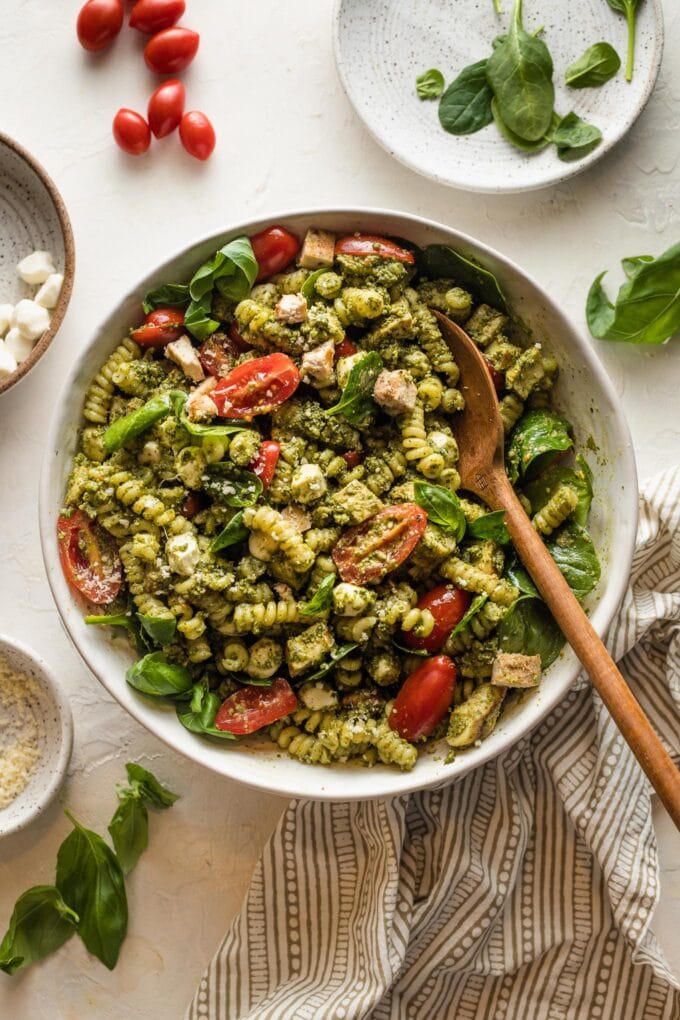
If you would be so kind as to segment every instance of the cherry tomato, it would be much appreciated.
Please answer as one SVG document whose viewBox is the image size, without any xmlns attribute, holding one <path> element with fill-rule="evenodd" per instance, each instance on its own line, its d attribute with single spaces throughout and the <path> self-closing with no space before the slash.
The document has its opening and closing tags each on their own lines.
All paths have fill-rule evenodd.
<svg viewBox="0 0 680 1020">
<path fill-rule="evenodd" d="M 335 346 L 335 359 L 343 358 L 351 356 L 354 354 L 358 353 L 358 347 L 347 337 L 345 337 L 340 343 Z"/>
<path fill-rule="evenodd" d="M 248 686 L 228 697 L 223 703 L 216 714 L 215 725 L 217 729 L 239 735 L 246 735 L 256 731 L 295 711 L 298 705 L 297 697 L 287 681 L 282 678 L 277 678 L 270 687 Z"/>
<path fill-rule="evenodd" d="M 77 21 L 77 35 L 80 43 L 87 51 L 94 52 L 102 50 L 109 46 L 121 30 L 124 17 L 124 10 L 122 0 L 89 0 L 80 10 Z"/>
<path fill-rule="evenodd" d="M 333 550 L 332 557 L 343 581 L 356 584 L 377 583 L 388 573 L 396 568 L 411 554 L 427 526 L 427 515 L 423 509 L 415 504 L 406 503 L 386 507 L 364 522 L 351 528 L 342 535 Z"/>
<path fill-rule="evenodd" d="M 273 441 L 263 441 L 256 456 L 249 465 L 249 470 L 259 477 L 263 485 L 265 491 L 269 488 L 275 472 L 280 453 L 280 443 Z"/>
<path fill-rule="evenodd" d="M 455 663 L 447 656 L 441 655 L 426 660 L 407 678 L 398 693 L 388 720 L 389 726 L 403 738 L 412 743 L 422 740 L 429 736 L 445 716 L 453 701 L 457 674 Z"/>
<path fill-rule="evenodd" d="M 359 234 L 346 236 L 336 240 L 335 251 L 336 255 L 339 254 L 359 256 L 378 255 L 411 264 L 415 262 L 413 253 L 399 246 L 390 240 L 373 235 L 363 235 Z"/>
<path fill-rule="evenodd" d="M 357 466 L 361 463 L 362 457 L 361 453 L 358 451 L 349 451 L 341 455 L 350 469 L 351 469 Z"/>
<path fill-rule="evenodd" d="M 300 249 L 300 244 L 298 238 L 283 227 L 273 226 L 262 231 L 250 238 L 251 243 L 259 268 L 257 282 L 261 282 L 278 273 L 282 272 L 296 257 Z"/>
<path fill-rule="evenodd" d="M 471 597 L 469 593 L 454 586 L 444 584 L 433 589 L 421 597 L 417 604 L 418 608 L 430 610 L 435 620 L 435 625 L 428 637 L 418 637 L 412 631 L 406 632 L 403 636 L 405 644 L 410 648 L 436 652 L 440 649 L 452 631 L 464 616 L 471 602 Z"/>
<path fill-rule="evenodd" d="M 253 348 L 242 337 L 235 323 L 232 323 L 229 328 L 228 333 L 229 338 L 241 354 Z"/>
<path fill-rule="evenodd" d="M 233 418 L 250 419 L 254 416 L 267 413 L 287 400 L 296 390 L 301 379 L 297 367 L 287 355 L 280 353 L 275 353 L 243 363 L 220 380 L 210 395 L 216 405 L 221 416 Z"/>
<path fill-rule="evenodd" d="M 206 373 L 218 379 L 224 377 L 234 366 L 236 358 L 241 352 L 229 335 L 219 332 L 211 335 L 198 349 L 198 357 L 202 367 Z"/>
<path fill-rule="evenodd" d="M 178 339 L 184 332 L 184 313 L 181 309 L 172 307 L 159 307 L 146 315 L 143 325 L 132 331 L 131 336 L 133 340 L 142 346 L 161 348 Z"/>
<path fill-rule="evenodd" d="M 69 584 L 92 602 L 99 605 L 107 604 L 113 601 L 118 593 L 122 582 L 122 567 L 117 548 L 106 532 L 94 525 L 86 515 L 79 510 L 59 515 L 57 528 L 60 560 L 64 574 Z"/>
<path fill-rule="evenodd" d="M 185 150 L 192 156 L 201 161 L 207 160 L 214 150 L 216 142 L 216 135 L 212 124 L 206 115 L 199 111 L 191 111 L 184 114 L 180 123 L 180 137 Z"/>
<path fill-rule="evenodd" d="M 207 506 L 207 499 L 203 493 L 195 492 L 190 492 L 185 499 L 182 508 L 182 515 L 188 519 L 191 519 Z"/>
<path fill-rule="evenodd" d="M 137 0 L 131 12 L 129 25 L 143 33 L 152 35 L 175 25 L 183 15 L 186 7 L 185 0 Z"/>
<path fill-rule="evenodd" d="M 497 370 L 485 356 L 484 359 L 488 371 L 497 394 L 501 392 L 504 386 L 504 374 Z"/>
<path fill-rule="evenodd" d="M 148 119 L 150 128 L 154 136 L 160 139 L 172 133 L 179 125 L 183 115 L 185 100 L 185 89 L 182 83 L 177 79 L 169 79 L 159 86 L 151 96 L 148 106 Z"/>
<path fill-rule="evenodd" d="M 194 58 L 198 50 L 200 39 L 199 34 L 187 28 L 174 27 L 165 29 L 152 37 L 146 46 L 144 52 L 144 58 L 148 68 L 153 72 L 159 74 L 176 74 L 187 68 Z"/>
<path fill-rule="evenodd" d="M 115 115 L 113 123 L 113 132 L 115 140 L 119 147 L 129 154 L 135 156 L 143 155 L 149 148 L 151 137 L 149 125 L 139 113 L 126 108 L 121 108 Z"/>
</svg>

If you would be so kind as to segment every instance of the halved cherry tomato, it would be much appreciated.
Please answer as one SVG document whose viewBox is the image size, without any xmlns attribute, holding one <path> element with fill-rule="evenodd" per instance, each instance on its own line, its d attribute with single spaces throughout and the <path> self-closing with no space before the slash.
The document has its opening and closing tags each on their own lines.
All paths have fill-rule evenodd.
<svg viewBox="0 0 680 1020">
<path fill-rule="evenodd" d="M 195 57 L 199 47 L 200 37 L 198 33 L 186 28 L 172 27 L 159 32 L 151 38 L 144 50 L 144 58 L 148 68 L 153 72 L 159 74 L 176 74 L 186 69 Z"/>
<path fill-rule="evenodd" d="M 80 10 L 77 21 L 77 34 L 79 41 L 84 48 L 90 52 L 97 52 L 109 46 L 120 31 L 123 23 L 124 11 L 122 0 L 88 0 Z"/>
<path fill-rule="evenodd" d="M 231 418 L 250 419 L 256 415 L 266 414 L 287 400 L 296 390 L 300 381 L 299 371 L 291 359 L 285 354 L 277 353 L 246 362 L 234 369 L 219 381 L 210 395 L 217 407 L 219 415 Z"/>
<path fill-rule="evenodd" d="M 184 333 L 184 313 L 181 309 L 172 307 L 162 307 L 154 310 L 146 315 L 144 324 L 131 332 L 132 339 L 142 346 L 161 348 L 178 339 Z"/>
<path fill-rule="evenodd" d="M 129 154 L 135 156 L 143 155 L 148 149 L 152 138 L 148 122 L 138 112 L 125 108 L 121 108 L 115 115 L 113 123 L 113 132 L 115 140 L 119 147 Z"/>
<path fill-rule="evenodd" d="M 296 257 L 300 249 L 300 243 L 297 237 L 283 227 L 272 226 L 252 236 L 250 240 L 259 268 L 257 282 L 261 282 L 278 273 L 282 272 Z"/>
<path fill-rule="evenodd" d="M 504 374 L 498 371 L 486 357 L 483 357 L 492 382 L 497 394 L 501 392 L 504 386 Z"/>
<path fill-rule="evenodd" d="M 122 582 L 122 566 L 116 545 L 106 532 L 94 525 L 86 515 L 78 509 L 69 514 L 61 514 L 58 519 L 58 539 L 60 560 L 64 574 L 68 582 L 91 602 L 102 605 L 112 602 L 118 593 Z"/>
<path fill-rule="evenodd" d="M 185 0 L 137 0 L 132 9 L 129 21 L 129 25 L 143 33 L 152 35 L 175 25 L 183 15 L 186 7 Z"/>
<path fill-rule="evenodd" d="M 416 504 L 406 503 L 386 507 L 364 522 L 349 529 L 338 541 L 332 553 L 332 557 L 343 581 L 356 584 L 377 583 L 388 573 L 396 568 L 411 554 L 427 526 L 427 513 Z"/>
<path fill-rule="evenodd" d="M 401 247 L 388 239 L 373 235 L 356 234 L 343 237 L 338 239 L 335 246 L 335 253 L 347 255 L 360 256 L 377 255 L 410 264 L 414 264 L 414 257 L 413 253 Z"/>
<path fill-rule="evenodd" d="M 268 440 L 262 442 L 258 453 L 248 466 L 249 470 L 259 477 L 263 485 L 265 491 L 269 488 L 275 472 L 280 453 L 280 444 L 275 441 Z"/>
<path fill-rule="evenodd" d="M 298 707 L 297 697 L 287 681 L 282 678 L 277 678 L 270 687 L 248 686 L 228 697 L 223 703 L 216 714 L 215 725 L 217 729 L 237 735 L 248 735 L 288 715 Z"/>
<path fill-rule="evenodd" d="M 358 451 L 349 451 L 341 455 L 350 469 L 351 469 L 359 465 L 362 460 L 362 454 Z"/>
<path fill-rule="evenodd" d="M 216 142 L 216 135 L 212 124 L 207 116 L 199 111 L 191 111 L 184 114 L 180 123 L 180 137 L 185 150 L 192 156 L 201 161 L 207 160 L 214 150 Z"/>
<path fill-rule="evenodd" d="M 185 97 L 185 87 L 179 79 L 169 79 L 161 84 L 153 93 L 148 103 L 148 119 L 150 128 L 154 136 L 159 139 L 168 136 L 179 126 L 184 111 Z"/>
<path fill-rule="evenodd" d="M 340 343 L 335 346 L 335 359 L 348 357 L 358 353 L 358 347 L 347 337 L 345 337 Z"/>
<path fill-rule="evenodd" d="M 229 335 L 219 332 L 211 335 L 198 349 L 198 358 L 205 372 L 218 379 L 224 377 L 233 367 L 237 356 L 242 352 Z"/>
<path fill-rule="evenodd" d="M 421 597 L 417 604 L 419 609 L 426 609 L 431 612 L 435 620 L 435 625 L 428 637 L 418 637 L 411 630 L 403 635 L 404 642 L 409 648 L 425 650 L 429 652 L 439 651 L 451 632 L 464 616 L 471 603 L 471 594 L 452 585 L 443 584 L 433 589 Z"/>
<path fill-rule="evenodd" d="M 425 739 L 430 735 L 445 716 L 452 704 L 455 688 L 457 672 L 454 662 L 447 656 L 441 655 L 425 660 L 405 681 L 398 693 L 388 720 L 388 725 L 403 738 L 412 743 Z"/>
<path fill-rule="evenodd" d="M 182 515 L 188 519 L 191 519 L 207 506 L 208 502 L 207 498 L 203 493 L 195 492 L 190 492 L 185 499 L 182 508 Z"/>
<path fill-rule="evenodd" d="M 236 347 L 240 354 L 252 349 L 251 345 L 246 342 L 241 335 L 235 322 L 229 326 L 228 333 L 229 338 Z"/>
</svg>

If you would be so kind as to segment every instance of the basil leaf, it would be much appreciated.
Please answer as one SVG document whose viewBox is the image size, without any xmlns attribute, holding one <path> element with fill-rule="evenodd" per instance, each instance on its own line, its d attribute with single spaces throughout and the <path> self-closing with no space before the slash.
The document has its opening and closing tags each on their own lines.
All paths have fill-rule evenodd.
<svg viewBox="0 0 680 1020">
<path fill-rule="evenodd" d="M 133 762 L 127 762 L 125 767 L 131 785 L 146 801 L 155 807 L 161 809 L 170 807 L 179 799 L 179 795 L 172 792 L 166 787 L 150 772 L 137 763 Z"/>
<path fill-rule="evenodd" d="M 103 436 L 103 445 L 108 454 L 112 454 L 140 435 L 169 414 L 171 409 L 171 403 L 168 395 L 154 396 L 138 409 L 123 417 L 118 419 L 108 426 Z"/>
<path fill-rule="evenodd" d="M 470 289 L 480 301 L 505 312 L 508 312 L 508 304 L 497 279 L 491 272 L 470 257 L 466 256 L 446 245 L 434 244 L 427 246 L 416 255 L 419 270 L 421 274 L 431 279 L 444 278 L 451 278 L 457 283 Z"/>
<path fill-rule="evenodd" d="M 571 112 L 561 119 L 552 133 L 552 141 L 556 144 L 558 157 L 564 161 L 573 161 L 584 157 L 596 148 L 602 140 L 602 133 L 599 128 L 584 121 L 573 112 Z"/>
<path fill-rule="evenodd" d="M 332 594 L 336 579 L 336 575 L 333 573 L 325 576 L 311 599 L 305 607 L 300 610 L 300 615 L 305 617 L 318 615 L 330 609 L 332 601 Z"/>
<path fill-rule="evenodd" d="M 565 643 L 565 639 L 546 605 L 539 599 L 524 595 L 514 603 L 498 625 L 495 631 L 501 651 L 541 656 L 542 668 L 547 668 L 559 655 Z"/>
<path fill-rule="evenodd" d="M 300 680 L 305 682 L 305 683 L 321 679 L 333 671 L 339 661 L 343 659 L 358 647 L 358 643 L 348 643 L 340 646 L 331 653 L 330 660 L 324 664 L 313 674 L 301 677 Z"/>
<path fill-rule="evenodd" d="M 56 885 L 66 902 L 70 904 L 80 918 L 76 928 L 87 949 L 111 970 L 116 964 L 121 946 L 127 932 L 128 912 L 123 872 L 116 856 L 99 835 L 81 826 L 73 816 L 66 812 L 74 827 L 73 832 L 62 842 L 57 858 Z"/>
<path fill-rule="evenodd" d="M 568 86 L 576 89 L 602 86 L 617 74 L 621 65 L 621 61 L 615 49 L 608 42 L 600 42 L 591 46 L 576 60 L 568 67 L 565 73 L 565 81 Z"/>
<path fill-rule="evenodd" d="M 180 391 L 171 391 L 170 398 L 174 412 L 178 421 L 189 435 L 202 438 L 209 437 L 224 438 L 238 432 L 251 430 L 252 426 L 242 421 L 224 420 L 219 425 L 207 425 L 191 421 L 188 416 L 186 410 L 187 394 Z"/>
<path fill-rule="evenodd" d="M 492 114 L 495 122 L 498 129 L 505 139 L 518 149 L 528 153 L 535 153 L 543 150 L 551 143 L 551 133 L 559 123 L 559 117 L 554 115 L 550 126 L 546 135 L 535 141 L 527 141 L 516 134 L 509 129 L 502 120 L 497 102 L 494 97 L 491 104 Z"/>
<path fill-rule="evenodd" d="M 373 351 L 368 353 L 353 365 L 351 369 L 340 399 L 337 404 L 327 409 L 325 413 L 330 416 L 340 413 L 353 425 L 361 424 L 377 407 L 373 398 L 373 389 L 377 378 L 383 368 L 383 360 L 377 352 Z"/>
<path fill-rule="evenodd" d="M 442 96 L 439 105 L 439 119 L 442 126 L 447 132 L 456 135 L 468 135 L 476 132 L 492 122 L 491 102 L 493 94 L 486 77 L 487 60 L 485 59 L 465 67 L 448 87 Z"/>
<path fill-rule="evenodd" d="M 228 242 L 194 273 L 189 286 L 190 295 L 194 302 L 199 302 L 207 295 L 212 295 L 213 289 L 216 285 L 222 296 L 229 300 L 237 302 L 246 297 L 255 282 L 259 269 L 249 238 L 245 236 L 240 236 Z"/>
<path fill-rule="evenodd" d="M 168 306 L 172 307 L 183 306 L 189 303 L 190 297 L 189 290 L 189 286 L 185 284 L 165 284 L 148 292 L 143 301 L 143 310 L 147 314 L 154 310 L 155 308 Z"/>
<path fill-rule="evenodd" d="M 492 52 L 487 65 L 487 78 L 498 104 L 500 118 L 513 133 L 528 141 L 536 141 L 544 137 L 550 128 L 554 104 L 554 89 L 552 81 L 553 63 L 549 50 L 542 40 L 526 32 L 522 24 L 522 0 L 516 0 L 508 33 Z"/>
<path fill-rule="evenodd" d="M 455 636 L 467 627 L 469 622 L 479 611 L 488 599 L 488 595 L 484 594 L 478 594 L 472 601 L 465 614 L 453 629 L 450 636 Z"/>
<path fill-rule="evenodd" d="M 542 598 L 533 581 L 523 566 L 514 552 L 506 564 L 505 573 L 506 578 L 524 595 L 528 595 L 538 599 Z"/>
<path fill-rule="evenodd" d="M 466 520 L 460 505 L 460 501 L 456 494 L 443 487 L 416 479 L 414 485 L 415 501 L 427 512 L 428 520 L 442 528 L 446 532 L 454 537 L 457 542 L 461 541 L 465 533 L 466 527 Z"/>
<path fill-rule="evenodd" d="M 680 243 L 678 243 L 650 262 L 648 255 L 626 260 L 625 267 L 631 277 L 620 287 L 615 305 L 610 302 L 602 286 L 603 272 L 593 281 L 587 298 L 586 313 L 589 329 L 595 338 L 641 344 L 661 344 L 680 332 Z"/>
<path fill-rule="evenodd" d="M 177 706 L 177 716 L 181 724 L 190 731 L 197 734 L 215 737 L 225 740 L 232 741 L 236 739 L 235 735 L 228 732 L 217 729 L 214 724 L 216 715 L 221 703 L 219 697 L 208 689 L 205 684 L 196 684 L 193 689 L 191 700 L 187 705 Z"/>
<path fill-rule="evenodd" d="M 313 300 L 315 296 L 315 285 L 317 280 L 323 275 L 332 271 L 329 267 L 322 267 L 312 272 L 308 277 L 307 277 L 302 285 L 300 293 L 309 302 Z"/>
<path fill-rule="evenodd" d="M 523 491 L 531 503 L 532 514 L 540 511 L 554 494 L 559 486 L 566 483 L 574 487 L 579 495 L 579 502 L 572 518 L 577 524 L 582 526 L 586 524 L 593 496 L 592 483 L 592 473 L 584 459 L 578 456 L 576 468 L 559 465 L 552 466 L 533 481 L 524 486 Z"/>
<path fill-rule="evenodd" d="M 513 484 L 521 477 L 533 478 L 551 462 L 559 452 L 572 448 L 573 442 L 569 434 L 570 424 L 555 412 L 546 410 L 531 410 L 523 415 L 512 431 L 506 457 L 507 472 Z"/>
<path fill-rule="evenodd" d="M 44 958 L 58 949 L 70 939 L 75 932 L 79 917 L 65 902 L 56 886 L 43 885 L 30 888 L 19 897 L 14 907 L 7 931 L 0 945 L 0 970 L 10 975 L 27 966 Z"/>
<path fill-rule="evenodd" d="M 505 511 L 501 510 L 486 514 L 472 522 L 468 523 L 466 533 L 470 537 L 483 540 L 488 539 L 502 545 L 510 542 L 510 536 L 505 523 Z"/>
<path fill-rule="evenodd" d="M 416 91 L 418 96 L 421 100 L 434 99 L 438 98 L 444 90 L 445 80 L 441 71 L 433 68 L 425 71 L 416 77 Z"/>
<path fill-rule="evenodd" d="M 211 316 L 212 302 L 212 294 L 209 290 L 200 300 L 192 300 L 185 313 L 184 326 L 191 335 L 200 342 L 204 342 L 213 333 L 219 328 L 220 322 Z"/>
<path fill-rule="evenodd" d="M 626 17 L 628 32 L 627 59 L 626 70 L 626 79 L 629 83 L 632 80 L 634 67 L 634 54 L 636 27 L 636 14 L 641 0 L 608 0 L 609 6 L 614 10 L 622 14 Z"/>
<path fill-rule="evenodd" d="M 595 588 L 601 576 L 601 568 L 593 542 L 586 530 L 576 523 L 566 523 L 545 542 L 547 548 L 576 597 L 581 600 Z"/>
<path fill-rule="evenodd" d="M 169 662 L 161 652 L 151 652 L 136 662 L 127 670 L 126 677 L 128 684 L 143 694 L 156 697 L 179 697 L 187 694 L 192 689 L 192 680 L 188 670 L 181 666 Z"/>
<path fill-rule="evenodd" d="M 647 264 L 654 261 L 654 257 L 649 255 L 642 255 L 644 256 L 629 257 L 621 260 L 621 264 L 626 277 L 630 280 L 634 279 Z"/>
<path fill-rule="evenodd" d="M 151 639 L 155 643 L 162 646 L 171 643 L 174 639 L 177 627 L 176 619 L 171 617 L 165 618 L 159 618 L 146 614 L 139 614 L 138 612 L 137 617 L 140 623 L 142 629 Z"/>
<path fill-rule="evenodd" d="M 122 872 L 126 875 L 135 867 L 141 855 L 148 846 L 148 811 L 143 799 L 132 790 L 121 790 L 119 794 L 120 802 L 108 827 Z"/>
<path fill-rule="evenodd" d="M 229 462 L 220 462 L 209 465 L 202 479 L 203 490 L 218 504 L 229 507 L 238 508 L 250 506 L 255 503 L 263 491 L 263 485 L 261 479 L 251 471 L 237 467 Z"/>
<path fill-rule="evenodd" d="M 214 553 L 243 541 L 248 537 L 249 531 L 243 523 L 243 511 L 238 511 L 230 520 L 225 527 L 212 541 L 210 547 L 210 551 Z"/>
</svg>

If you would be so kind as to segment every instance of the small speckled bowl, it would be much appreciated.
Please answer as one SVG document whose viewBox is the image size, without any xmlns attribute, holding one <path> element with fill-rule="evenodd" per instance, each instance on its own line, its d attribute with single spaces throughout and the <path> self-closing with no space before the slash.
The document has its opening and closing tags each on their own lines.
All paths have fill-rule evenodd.
<svg viewBox="0 0 680 1020">
<path fill-rule="evenodd" d="M 58 303 L 50 313 L 50 326 L 36 343 L 29 357 L 19 365 L 15 372 L 0 382 L 0 394 L 23 379 L 44 353 L 61 325 L 71 296 L 75 266 L 75 251 L 72 229 L 64 202 L 53 181 L 30 153 L 8 136 L 0 133 L 0 303 L 17 303 L 21 299 L 34 296 L 36 288 L 25 284 L 17 274 L 16 267 L 19 261 L 36 250 L 46 250 L 52 253 L 57 271 L 63 274 L 64 281 Z"/>
<path fill-rule="evenodd" d="M 33 706 L 42 719 L 45 735 L 42 753 L 35 770 L 24 789 L 7 807 L 0 809 L 0 838 L 24 828 L 46 808 L 61 787 L 69 764 L 72 749 L 73 729 L 70 707 L 50 668 L 37 654 L 21 643 L 4 635 L 0 635 L 0 656 L 19 672 L 26 674 L 35 680 L 40 690 L 39 702 Z"/>
</svg>

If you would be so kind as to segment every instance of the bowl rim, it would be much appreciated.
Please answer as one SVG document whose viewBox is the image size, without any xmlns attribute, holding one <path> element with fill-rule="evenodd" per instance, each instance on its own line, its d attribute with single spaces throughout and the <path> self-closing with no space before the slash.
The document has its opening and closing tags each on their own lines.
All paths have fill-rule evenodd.
<svg viewBox="0 0 680 1020">
<path fill-rule="evenodd" d="M 621 441 L 621 475 L 630 484 L 630 505 L 616 542 L 617 557 L 611 562 L 609 583 L 588 616 L 600 637 L 607 631 L 622 600 L 628 582 L 637 533 L 638 501 L 637 473 L 630 431 L 613 385 L 598 357 L 547 291 L 511 259 L 490 246 L 457 229 L 419 215 L 385 208 L 362 206 L 334 207 L 305 207 L 273 212 L 250 221 L 232 223 L 217 231 L 194 238 L 156 266 L 116 301 L 80 350 L 68 373 L 48 428 L 39 486 L 39 524 L 42 555 L 48 582 L 67 635 L 88 669 L 128 713 L 170 748 L 217 774 L 252 788 L 282 796 L 325 801 L 364 801 L 389 798 L 447 784 L 483 765 L 527 736 L 565 697 L 579 674 L 574 658 L 570 683 L 549 687 L 521 734 L 514 738 L 505 735 L 497 748 L 493 733 L 480 747 L 473 762 L 457 759 L 458 769 L 447 776 L 445 770 L 426 778 L 419 777 L 417 768 L 407 774 L 392 770 L 368 772 L 365 791 L 326 789 L 322 780 L 312 793 L 304 779 L 295 782 L 275 773 L 265 777 L 243 773 L 242 765 L 230 765 L 228 753 L 219 759 L 228 767 L 216 768 L 201 755 L 202 743 L 199 738 L 180 748 L 172 738 L 156 731 L 149 720 L 147 703 L 141 698 L 122 703 L 118 688 L 100 673 L 70 628 L 69 604 L 57 584 L 59 560 L 52 515 L 57 508 L 49 506 L 51 466 L 58 446 L 66 404 L 87 355 L 101 340 L 105 327 L 123 305 L 138 299 L 141 291 L 164 272 L 166 266 L 209 241 L 244 233 L 253 234 L 269 225 L 300 218 L 312 225 L 320 216 L 328 220 L 342 217 L 360 222 L 365 217 L 400 220 L 406 237 L 410 225 L 447 236 L 459 246 L 470 245 L 476 256 L 497 262 L 509 276 L 512 272 L 526 282 L 579 341 L 579 351 L 601 392 L 607 396 Z M 565 654 L 574 656 L 567 644 Z"/>
<path fill-rule="evenodd" d="M 0 839 L 22 830 L 38 817 L 52 801 L 62 786 L 69 766 L 73 743 L 73 722 L 71 709 L 67 697 L 61 688 L 53 670 L 41 656 L 23 642 L 4 633 L 0 633 L 0 656 L 6 650 L 16 652 L 32 664 L 58 713 L 60 733 L 59 740 L 59 749 L 55 764 L 46 783 L 36 788 L 27 806 L 12 823 L 6 826 L 2 822 L 2 812 L 0 812 Z M 15 802 L 11 802 L 5 810 L 9 811 Z"/>
<path fill-rule="evenodd" d="M 39 161 L 22 145 L 5 133 L 0 132 L 0 146 L 6 146 L 22 159 L 32 169 L 46 189 L 52 201 L 60 225 L 64 246 L 64 279 L 58 302 L 51 312 L 49 327 L 42 335 L 27 358 L 21 362 L 13 373 L 0 383 L 0 395 L 7 392 L 24 378 L 47 350 L 59 329 L 65 316 L 72 292 L 76 266 L 75 244 L 73 230 L 64 200 L 53 180 Z"/>
</svg>

